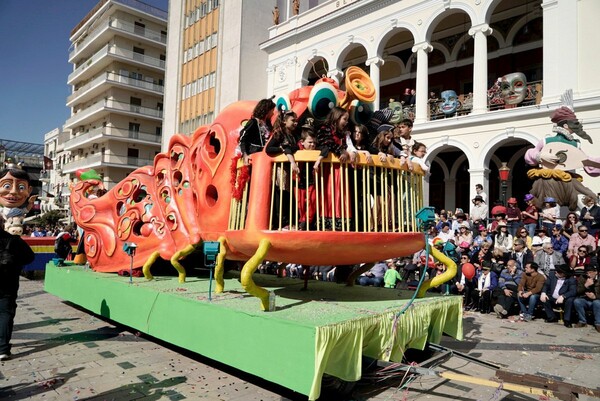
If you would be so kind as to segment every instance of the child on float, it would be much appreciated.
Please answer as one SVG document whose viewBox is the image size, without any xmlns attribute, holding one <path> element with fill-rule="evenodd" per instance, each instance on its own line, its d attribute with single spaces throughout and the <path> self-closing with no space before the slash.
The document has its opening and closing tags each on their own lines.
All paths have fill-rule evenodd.
<svg viewBox="0 0 600 401">
<path fill-rule="evenodd" d="M 270 99 L 261 99 L 255 107 L 250 118 L 240 133 L 239 140 L 239 145 L 245 166 L 250 164 L 249 156 L 254 153 L 262 151 L 270 137 L 272 129 L 270 121 L 276 106 L 274 102 Z"/>
<path fill-rule="evenodd" d="M 427 148 L 424 144 L 419 142 L 415 142 L 413 146 L 412 153 L 409 159 L 413 164 L 415 163 L 419 165 L 424 172 L 428 172 L 429 168 L 425 161 L 425 156 L 427 152 Z"/>
<path fill-rule="evenodd" d="M 314 174 L 304 166 L 300 171 L 298 178 L 298 187 L 296 197 L 298 202 L 299 216 L 299 229 L 304 230 L 314 227 L 316 211 L 316 195 Z M 298 145 L 300 150 L 316 150 L 316 136 L 313 132 L 312 119 L 308 119 L 302 127 L 301 138 Z"/>
<path fill-rule="evenodd" d="M 378 133 L 373 143 L 373 147 L 377 150 L 377 154 L 381 162 L 393 162 L 395 158 L 399 158 L 400 163 L 400 167 L 407 166 L 412 172 L 413 166 L 412 161 L 409 160 L 409 155 L 404 151 L 394 145 L 393 126 L 388 124 L 381 124 L 377 130 Z M 377 169 L 376 167 L 374 183 L 374 193 L 377 195 L 375 205 L 375 214 L 378 220 L 378 224 L 385 232 L 385 227 L 391 223 L 389 220 L 387 225 L 382 223 L 383 203 L 383 193 L 386 192 L 384 185 L 380 180 L 386 177 L 382 174 L 377 174 Z M 397 191 L 397 177 L 393 174 L 391 169 L 387 169 L 387 198 L 385 203 L 388 205 L 388 216 L 390 216 L 392 211 L 391 196 L 392 191 Z"/>
<path fill-rule="evenodd" d="M 277 227 L 282 228 L 289 227 L 290 223 L 289 218 L 289 211 L 292 207 L 292 200 L 290 190 L 290 175 L 296 176 L 301 172 L 294 158 L 294 154 L 299 148 L 294 133 L 297 123 L 297 114 L 290 110 L 280 113 L 274 124 L 272 135 L 266 146 L 265 151 L 271 157 L 276 156 L 283 153 L 287 158 L 289 162 L 289 167 L 282 165 L 277 167 L 276 182 L 275 192 L 273 198 L 274 205 L 273 228 Z"/>
<path fill-rule="evenodd" d="M 328 230 L 333 229 L 337 230 L 348 229 L 352 214 L 350 198 L 350 193 L 342 175 L 342 164 L 352 160 L 348 151 L 348 147 L 346 127 L 349 119 L 349 114 L 345 109 L 336 106 L 329 113 L 324 123 L 317 129 L 317 149 L 321 151 L 313 167 L 314 171 L 320 174 L 323 184 L 322 191 L 323 203 L 320 209 L 320 215 L 324 216 L 324 228 Z M 322 160 L 332 153 L 338 158 L 340 163 L 334 163 L 330 166 L 321 167 Z M 346 221 L 342 222 L 342 216 Z M 331 189 L 333 186 L 333 194 Z"/>
<path fill-rule="evenodd" d="M 355 187 L 352 192 L 356 194 L 358 214 L 355 219 L 358 226 L 359 231 L 363 231 L 367 228 L 373 230 L 373 216 L 370 211 L 371 207 L 370 196 L 367 196 L 367 192 L 372 190 L 374 175 L 374 166 L 355 166 L 356 170 L 356 178 Z M 369 138 L 369 133 L 368 129 L 365 125 L 357 124 L 354 128 L 352 139 L 353 146 L 358 154 L 364 155 L 368 164 L 373 164 L 372 154 L 377 154 L 377 149 L 372 145 L 372 141 Z M 368 214 L 370 216 L 370 220 L 366 222 Z"/>
<path fill-rule="evenodd" d="M 389 269 L 385 271 L 384 280 L 384 288 L 396 288 L 398 281 L 402 281 L 402 277 L 400 273 L 399 273 L 397 269 L 398 267 L 393 259 L 389 259 L 385 261 Z"/>
</svg>

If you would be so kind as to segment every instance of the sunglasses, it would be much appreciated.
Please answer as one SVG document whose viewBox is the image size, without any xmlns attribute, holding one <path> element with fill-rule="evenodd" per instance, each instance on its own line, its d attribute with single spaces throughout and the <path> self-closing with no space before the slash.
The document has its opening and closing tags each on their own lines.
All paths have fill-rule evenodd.
<svg viewBox="0 0 600 401">
<path fill-rule="evenodd" d="M 580 228 L 579 232 L 587 232 L 588 230 L 587 229 L 581 230 Z"/>
<path fill-rule="evenodd" d="M 587 253 L 587 250 L 581 249 L 577 251 L 581 252 L 579 253 Z"/>
</svg>

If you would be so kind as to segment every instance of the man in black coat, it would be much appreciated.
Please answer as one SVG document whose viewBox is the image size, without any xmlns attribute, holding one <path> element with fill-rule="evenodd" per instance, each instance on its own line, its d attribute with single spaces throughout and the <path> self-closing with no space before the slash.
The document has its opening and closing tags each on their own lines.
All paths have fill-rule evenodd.
<svg viewBox="0 0 600 401">
<path fill-rule="evenodd" d="M 545 310 L 546 316 L 545 322 L 550 323 L 557 322 L 558 318 L 553 309 L 562 307 L 564 311 L 563 322 L 566 327 L 572 327 L 571 322 L 573 303 L 577 294 L 577 281 L 571 274 L 570 266 L 562 264 L 555 267 L 555 270 L 550 272 L 548 279 L 545 282 L 540 298 Z"/>
<path fill-rule="evenodd" d="M 514 250 L 510 255 L 509 259 L 514 259 L 517 263 L 517 268 L 520 272 L 524 272 L 525 265 L 534 261 L 534 256 L 531 250 L 528 249 L 524 240 L 518 237 L 514 242 L 513 248 Z"/>
</svg>

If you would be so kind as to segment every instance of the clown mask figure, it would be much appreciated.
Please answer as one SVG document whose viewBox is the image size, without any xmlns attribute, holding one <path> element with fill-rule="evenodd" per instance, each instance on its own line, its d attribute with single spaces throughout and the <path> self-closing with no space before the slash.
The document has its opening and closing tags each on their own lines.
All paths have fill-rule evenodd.
<svg viewBox="0 0 600 401">
<path fill-rule="evenodd" d="M 2 212 L 6 220 L 5 225 L 5 230 L 10 233 L 20 235 L 22 232 L 22 226 L 24 217 L 31 208 L 36 197 L 30 197 L 32 189 L 27 179 L 14 177 L 10 171 L 0 178 L 0 205 L 2 208 Z"/>
<path fill-rule="evenodd" d="M 446 90 L 441 93 L 441 97 L 443 101 L 441 105 L 441 109 L 444 114 L 448 116 L 453 115 L 456 111 L 458 107 L 458 98 L 456 92 L 453 90 Z"/>
<path fill-rule="evenodd" d="M 506 75 L 502 77 L 500 85 L 502 97 L 504 100 L 505 104 L 513 105 L 521 103 L 524 99 L 526 94 L 527 85 L 526 84 L 526 78 L 524 74 L 519 72 L 515 72 Z"/>
</svg>

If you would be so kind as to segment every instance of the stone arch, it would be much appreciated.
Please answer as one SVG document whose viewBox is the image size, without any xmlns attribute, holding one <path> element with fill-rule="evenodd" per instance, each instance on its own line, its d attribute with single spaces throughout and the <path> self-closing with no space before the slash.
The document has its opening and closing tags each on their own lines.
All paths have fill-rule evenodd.
<svg viewBox="0 0 600 401">
<path fill-rule="evenodd" d="M 439 51 L 444 55 L 446 63 L 450 61 L 451 61 L 451 53 L 447 47 L 438 42 L 435 42 L 431 44 L 433 48 L 434 49 Z"/>
<path fill-rule="evenodd" d="M 420 38 L 417 43 L 423 41 L 428 41 L 431 37 L 435 28 L 436 28 L 439 22 L 448 16 L 462 11 L 468 15 L 472 27 L 480 23 L 477 18 L 477 14 L 475 10 L 468 5 L 463 3 L 453 3 L 449 8 L 442 6 L 432 13 L 430 18 L 424 23 L 425 29 L 424 37 Z"/>
<path fill-rule="evenodd" d="M 458 58 L 458 54 L 461 50 L 463 45 L 465 45 L 468 40 L 472 40 L 472 38 L 467 32 L 458 40 L 451 53 L 449 56 L 448 60 L 451 61 L 456 61 Z"/>
<path fill-rule="evenodd" d="M 309 75 L 312 70 L 314 65 L 319 61 L 322 60 L 326 63 L 325 67 L 326 71 L 330 70 L 332 65 L 326 54 L 322 52 L 313 52 L 312 56 L 306 58 L 303 66 L 301 69 L 302 73 L 301 78 L 303 82 L 308 80 Z"/>
<path fill-rule="evenodd" d="M 458 169 L 462 163 L 466 160 L 468 163 L 469 161 L 466 155 L 464 154 L 463 154 L 456 160 L 452 167 L 450 171 L 450 177 L 456 177 Z"/>
<path fill-rule="evenodd" d="M 367 54 L 366 58 L 374 57 L 371 55 L 372 51 L 369 48 L 368 42 L 362 38 L 353 36 L 352 40 L 346 43 L 336 51 L 337 57 L 335 61 L 335 67 L 341 69 L 343 65 L 344 60 L 349 53 L 357 47 L 361 46 L 365 49 Z"/>
<path fill-rule="evenodd" d="M 489 20 L 490 22 L 494 11 L 498 5 L 500 3 L 505 0 L 485 0 L 485 1 L 482 8 L 483 11 L 484 21 L 481 22 L 489 23 Z"/>
<path fill-rule="evenodd" d="M 441 149 L 448 146 L 452 146 L 460 150 L 466 157 L 471 169 L 474 165 L 475 157 L 471 151 L 465 143 L 456 140 L 448 137 L 446 137 L 428 146 L 427 145 L 428 154 L 425 161 L 431 163 L 438 153 L 440 153 Z"/>
<path fill-rule="evenodd" d="M 521 139 L 526 141 L 535 146 L 539 141 L 540 139 L 534 135 L 523 131 L 513 131 L 508 129 L 505 131 L 497 134 L 488 140 L 485 146 L 481 149 L 480 158 L 477 164 L 479 166 L 487 166 L 495 152 L 499 148 L 505 145 L 508 140 L 515 139 Z"/>
<path fill-rule="evenodd" d="M 389 39 L 395 34 L 399 31 L 403 30 L 407 30 L 412 36 L 414 41 L 417 35 L 417 29 L 412 25 L 406 22 L 402 21 L 398 21 L 396 26 L 391 25 L 382 32 L 376 43 L 377 43 L 375 51 L 376 51 L 376 55 L 383 54 L 386 45 Z"/>
<path fill-rule="evenodd" d="M 384 71 L 390 67 L 390 65 L 395 64 L 399 65 L 401 73 L 404 73 L 406 70 L 406 66 L 402 60 L 401 58 L 391 55 L 393 56 L 386 56 L 384 59 L 385 62 L 381 68 L 381 81 L 387 80 L 386 79 Z"/>
</svg>

